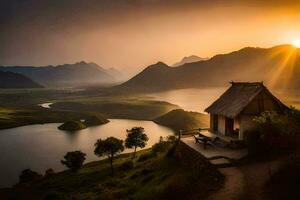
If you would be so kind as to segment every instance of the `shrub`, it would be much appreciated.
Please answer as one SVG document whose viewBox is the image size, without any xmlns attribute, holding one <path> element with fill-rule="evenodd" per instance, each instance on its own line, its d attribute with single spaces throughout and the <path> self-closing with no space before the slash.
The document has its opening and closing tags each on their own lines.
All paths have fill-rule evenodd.
<svg viewBox="0 0 300 200">
<path fill-rule="evenodd" d="M 127 160 L 121 164 L 120 169 L 121 169 L 125 171 L 129 170 L 134 168 L 134 162 L 131 160 Z"/>
<path fill-rule="evenodd" d="M 85 159 L 86 154 L 80 151 L 74 151 L 72 152 L 67 152 L 67 153 L 64 157 L 65 160 L 61 160 L 61 163 L 72 170 L 72 171 L 76 172 L 77 170 L 81 168 Z"/>
<path fill-rule="evenodd" d="M 300 136 L 300 112 L 293 108 L 288 110 L 283 114 L 279 114 L 275 112 L 264 112 L 259 116 L 254 118 L 254 121 L 258 124 L 258 128 L 259 129 L 255 130 L 259 136 L 253 136 L 249 132 L 250 140 L 258 140 L 260 148 L 255 150 L 257 147 L 253 146 L 253 150 L 257 151 L 259 150 L 265 152 L 273 152 L 280 151 L 292 148 L 296 146 L 297 142 L 297 138 L 295 136 Z M 255 141 L 247 141 L 248 145 L 256 145 L 251 143 Z M 252 137 L 257 137 L 255 138 L 250 138 Z"/>
<path fill-rule="evenodd" d="M 31 182 L 37 179 L 42 177 L 43 176 L 37 173 L 38 172 L 33 171 L 30 169 L 26 169 L 22 171 L 19 177 L 19 182 L 22 183 L 26 183 Z"/>
<path fill-rule="evenodd" d="M 51 176 L 56 173 L 54 171 L 52 168 L 50 168 L 45 171 L 45 175 L 46 177 Z"/>
<path fill-rule="evenodd" d="M 257 130 L 252 130 L 254 131 L 249 131 L 245 132 L 246 142 L 247 147 L 250 154 L 255 154 L 259 152 L 261 152 L 261 148 L 262 144 L 261 143 L 260 132 Z"/>
<path fill-rule="evenodd" d="M 152 148 L 152 152 L 155 154 L 165 152 L 167 151 L 172 143 L 173 142 L 167 141 L 169 140 L 165 141 L 162 136 L 161 138 L 160 136 L 160 138 L 159 142 L 153 145 Z"/>
<path fill-rule="evenodd" d="M 168 157 L 172 157 L 175 153 L 177 146 L 178 143 L 173 143 L 172 145 L 168 150 L 166 156 Z"/>
</svg>

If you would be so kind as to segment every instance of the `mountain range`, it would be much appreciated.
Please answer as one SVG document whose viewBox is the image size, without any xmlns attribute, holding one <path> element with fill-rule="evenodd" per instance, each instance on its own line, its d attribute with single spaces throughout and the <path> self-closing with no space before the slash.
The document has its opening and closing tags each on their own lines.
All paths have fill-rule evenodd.
<svg viewBox="0 0 300 200">
<path fill-rule="evenodd" d="M 176 67 L 189 63 L 190 63 L 201 61 L 210 59 L 208 58 L 204 58 L 194 55 L 190 55 L 192 56 L 187 56 L 185 57 L 180 61 L 172 65 L 172 67 Z"/>
<path fill-rule="evenodd" d="M 113 68 L 109 69 L 105 69 L 99 66 L 95 63 L 87 63 L 83 61 L 72 64 L 67 64 L 55 66 L 43 66 L 39 67 L 29 66 L 4 66 L 0 67 L 0 71 L 7 72 L 11 72 L 21 74 L 46 87 L 73 87 L 85 85 L 93 85 L 110 84 L 115 83 L 120 81 L 119 79 L 121 72 L 120 72 Z"/>
<path fill-rule="evenodd" d="M 28 78 L 23 75 L 11 72 L 1 72 L 0 70 L 0 88 L 6 88 L 4 89 L 13 88 L 41 88 L 42 86 Z"/>
<path fill-rule="evenodd" d="M 247 47 L 230 53 L 217 55 L 207 60 L 198 61 L 198 62 L 187 63 L 177 67 L 171 67 L 161 62 L 146 67 L 143 71 L 124 83 L 114 88 L 118 90 L 123 89 L 139 92 L 144 92 L 188 88 L 198 88 L 222 86 L 227 85 L 229 81 L 264 81 L 266 85 L 273 88 L 286 89 L 297 89 L 300 84 L 300 49 L 290 45 L 281 45 L 270 48 L 261 48 Z"/>
</svg>

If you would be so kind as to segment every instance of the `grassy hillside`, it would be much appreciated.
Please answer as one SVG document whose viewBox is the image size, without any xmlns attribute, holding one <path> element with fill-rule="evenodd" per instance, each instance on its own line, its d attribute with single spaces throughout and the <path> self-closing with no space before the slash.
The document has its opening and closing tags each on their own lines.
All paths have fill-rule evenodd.
<svg viewBox="0 0 300 200">
<path fill-rule="evenodd" d="M 90 163 L 85 165 L 76 173 L 69 171 L 65 171 L 42 178 L 30 183 L 19 184 L 11 189 L 4 189 L 0 190 L 0 194 L 3 199 L 13 198 L 30 199 L 90 199 L 104 199 L 109 200 L 126 199 L 130 199 L 134 200 L 143 199 L 163 200 L 168 199 L 204 199 L 211 193 L 221 187 L 223 178 L 214 168 L 203 168 L 197 172 L 191 170 L 179 160 L 169 153 L 161 153 L 143 160 L 137 159 L 134 163 L 133 167 L 125 167 L 124 163 L 131 162 L 132 156 L 131 154 L 120 155 L 114 162 L 115 170 L 114 177 L 111 177 L 108 159 Z M 151 150 L 146 150 L 138 152 L 138 157 L 145 155 L 149 155 Z"/>
<path fill-rule="evenodd" d="M 173 110 L 161 116 L 154 119 L 154 123 L 155 122 L 162 125 L 167 126 L 171 128 L 176 131 L 181 130 L 187 130 L 201 128 L 208 128 L 209 126 L 209 119 L 208 115 L 200 113 L 194 112 L 188 112 L 181 109 L 176 109 L 178 110 Z"/>
</svg>

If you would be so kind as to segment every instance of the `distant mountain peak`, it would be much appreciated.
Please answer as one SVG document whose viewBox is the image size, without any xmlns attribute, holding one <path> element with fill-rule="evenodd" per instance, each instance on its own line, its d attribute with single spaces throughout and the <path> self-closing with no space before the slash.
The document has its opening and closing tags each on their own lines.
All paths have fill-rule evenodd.
<svg viewBox="0 0 300 200">
<path fill-rule="evenodd" d="M 109 70 L 103 68 L 93 62 L 87 63 L 89 62 L 82 61 L 72 64 L 65 64 L 54 66 L 42 66 L 38 67 L 24 66 L 9 66 L 11 67 L 0 66 L 0 71 L 5 71 L 17 73 L 26 76 L 36 82 L 47 87 L 47 86 L 54 87 L 60 86 L 65 87 L 73 86 L 73 87 L 85 85 L 101 85 L 117 83 L 115 82 L 120 78 L 114 74 Z"/>
<path fill-rule="evenodd" d="M 158 62 L 157 63 L 152 65 L 152 66 L 156 65 L 154 66 L 167 66 L 168 68 L 168 65 L 163 62 L 160 61 Z"/>
<path fill-rule="evenodd" d="M 239 81 L 264 81 L 271 89 L 295 89 L 299 88 L 300 82 L 299 78 L 300 74 L 300 49 L 297 48 L 291 45 L 280 45 L 269 48 L 251 47 L 246 47 L 239 50 L 223 54 L 218 54 L 207 60 L 183 64 L 178 67 L 170 67 L 165 64 L 160 62 L 150 66 L 145 69 L 140 73 L 118 87 L 120 88 L 124 88 L 137 92 L 169 90 L 176 89 L 193 88 L 217 87 L 226 85 L 230 80 Z M 276 76 L 276 80 L 274 81 L 274 74 L 278 74 L 279 71 L 282 75 Z M 286 72 L 291 75 L 286 76 Z M 186 56 L 183 60 L 187 58 Z"/>
<path fill-rule="evenodd" d="M 190 55 L 192 56 L 186 56 L 180 61 L 172 65 L 172 67 L 176 67 L 189 63 L 197 62 L 202 61 L 208 60 L 210 58 L 204 58 L 194 55 Z"/>
<path fill-rule="evenodd" d="M 81 61 L 74 64 L 79 64 L 84 65 L 89 64 L 84 61 Z"/>
<path fill-rule="evenodd" d="M 158 70 L 166 68 L 168 68 L 170 67 L 166 64 L 160 61 L 156 63 L 149 66 L 144 70 L 148 71 L 146 70 L 152 70 L 157 69 Z"/>
</svg>

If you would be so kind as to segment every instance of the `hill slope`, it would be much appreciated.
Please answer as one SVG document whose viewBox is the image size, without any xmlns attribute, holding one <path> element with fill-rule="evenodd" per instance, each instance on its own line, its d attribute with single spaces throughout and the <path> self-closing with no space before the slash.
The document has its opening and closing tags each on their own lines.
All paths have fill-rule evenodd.
<svg viewBox="0 0 300 200">
<path fill-rule="evenodd" d="M 169 112 L 153 120 L 153 121 L 157 123 L 171 128 L 176 131 L 183 130 L 188 130 L 202 128 L 208 128 L 209 126 L 209 119 L 208 115 L 203 114 L 194 112 L 188 112 L 181 109 L 177 109 Z"/>
<path fill-rule="evenodd" d="M 56 66 L 45 66 L 41 67 L 23 66 L 0 67 L 0 71 L 6 71 L 23 74 L 24 75 L 45 86 L 64 86 L 62 87 L 71 86 L 89 85 L 96 84 L 109 84 L 115 82 L 115 79 L 111 73 L 107 70 L 101 67 L 94 63 L 87 63 L 82 61 L 74 64 L 67 64 Z"/>
<path fill-rule="evenodd" d="M 219 190 L 223 186 L 224 177 L 211 165 L 205 160 L 198 153 L 182 143 L 175 147 L 165 147 L 165 152 L 154 154 L 150 149 L 137 152 L 138 160 L 132 160 L 132 154 L 124 154 L 115 157 L 113 162 L 114 168 L 114 177 L 111 176 L 109 163 L 108 159 L 87 163 L 80 170 L 75 173 L 68 170 L 57 173 L 51 173 L 44 176 L 34 176 L 28 177 L 34 180 L 26 180 L 18 184 L 11 188 L 0 189 L 0 194 L 2 199 L 22 199 L 26 200 L 57 199 L 97 199 L 114 200 L 127 199 L 138 200 L 142 199 L 146 200 L 187 199 L 205 199 L 215 191 Z M 179 156 L 183 154 L 188 156 Z M 192 167 L 189 163 L 193 163 Z"/>
<path fill-rule="evenodd" d="M 43 87 L 29 78 L 20 74 L 9 72 L 1 72 L 0 70 L 0 88 L 40 88 Z"/>
<path fill-rule="evenodd" d="M 141 92 L 154 91 L 171 89 L 190 88 L 199 88 L 215 86 L 223 86 L 232 80 L 237 81 L 265 81 L 266 85 L 273 87 L 295 89 L 300 85 L 300 57 L 300 50 L 290 45 L 284 45 L 271 48 L 255 48 L 249 47 L 241 49 L 241 50 L 221 55 L 217 55 L 208 60 L 190 63 L 177 67 L 170 67 L 165 64 L 160 62 L 150 66 L 126 82 L 116 88 L 128 89 Z"/>
</svg>

